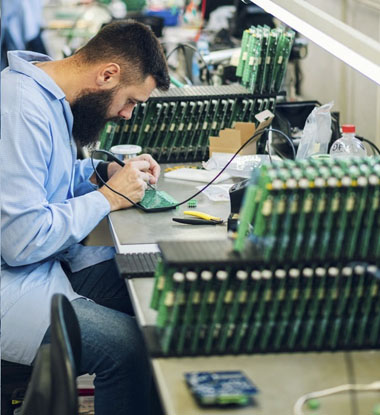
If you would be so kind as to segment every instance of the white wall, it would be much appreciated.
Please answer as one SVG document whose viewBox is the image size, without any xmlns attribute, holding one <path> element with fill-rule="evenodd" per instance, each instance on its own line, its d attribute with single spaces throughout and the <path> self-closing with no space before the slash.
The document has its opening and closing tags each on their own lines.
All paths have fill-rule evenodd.
<svg viewBox="0 0 380 415">
<path fill-rule="evenodd" d="M 316 99 L 322 103 L 334 100 L 335 104 L 334 109 L 341 112 L 341 123 L 352 123 L 356 125 L 358 134 L 376 142 L 380 146 L 380 87 L 343 63 L 310 41 L 309 46 L 309 55 L 302 63 L 302 67 L 304 79 L 302 87 L 302 96 L 306 99 Z M 380 42 L 380 0 L 370 0 L 375 4 L 379 3 L 379 9 L 362 4 L 360 0 L 307 0 L 312 4 Z"/>
</svg>

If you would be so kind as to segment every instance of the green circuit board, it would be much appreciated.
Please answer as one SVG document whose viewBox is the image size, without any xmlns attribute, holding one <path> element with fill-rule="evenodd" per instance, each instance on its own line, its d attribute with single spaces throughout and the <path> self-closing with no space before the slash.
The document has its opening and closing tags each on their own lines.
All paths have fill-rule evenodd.
<svg viewBox="0 0 380 415">
<path fill-rule="evenodd" d="M 149 210 L 154 209 L 165 208 L 170 207 L 175 205 L 179 202 L 167 193 L 163 191 L 159 191 L 148 189 L 145 193 L 144 197 L 139 204 L 144 208 Z"/>
</svg>

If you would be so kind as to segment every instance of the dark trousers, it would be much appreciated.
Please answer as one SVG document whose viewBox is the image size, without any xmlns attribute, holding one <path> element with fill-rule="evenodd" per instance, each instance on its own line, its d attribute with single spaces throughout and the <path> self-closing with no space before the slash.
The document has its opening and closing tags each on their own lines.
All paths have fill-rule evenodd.
<svg viewBox="0 0 380 415">
<path fill-rule="evenodd" d="M 125 282 L 120 276 L 114 258 L 84 269 L 78 272 L 72 273 L 66 264 L 62 262 L 62 266 L 75 292 L 88 298 L 100 305 L 132 315 L 134 315 L 133 309 Z"/>
</svg>

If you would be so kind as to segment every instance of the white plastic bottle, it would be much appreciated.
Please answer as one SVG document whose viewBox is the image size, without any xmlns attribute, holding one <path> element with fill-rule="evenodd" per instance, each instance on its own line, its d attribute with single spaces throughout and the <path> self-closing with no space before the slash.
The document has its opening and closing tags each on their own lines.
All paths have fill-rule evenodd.
<svg viewBox="0 0 380 415">
<path fill-rule="evenodd" d="M 330 149 L 330 153 L 331 157 L 336 158 L 344 158 L 359 157 L 363 157 L 367 156 L 366 150 L 363 144 L 360 140 L 355 137 L 355 126 L 346 124 L 342 126 L 342 137 L 335 141 Z"/>
</svg>

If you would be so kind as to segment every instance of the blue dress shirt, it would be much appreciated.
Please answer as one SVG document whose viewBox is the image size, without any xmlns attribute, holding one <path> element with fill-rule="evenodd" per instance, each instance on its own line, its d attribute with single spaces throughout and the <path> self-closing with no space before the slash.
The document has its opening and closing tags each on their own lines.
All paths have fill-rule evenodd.
<svg viewBox="0 0 380 415">
<path fill-rule="evenodd" d="M 15 51 L 7 53 L 10 65 L 1 74 L 1 129 L 0 152 L 1 210 L 1 347 L 2 359 L 27 364 L 32 362 L 50 322 L 50 303 L 53 293 L 63 293 L 71 300 L 80 297 L 73 291 L 59 261 L 66 261 L 74 272 L 114 257 L 114 249 L 109 247 L 86 247 L 79 244 L 110 211 L 110 204 L 103 195 L 95 190 L 89 179 L 93 172 L 90 160 L 76 160 L 76 147 L 72 137 L 73 115 L 64 93 L 52 79 L 31 62 L 51 60 L 48 56 L 30 52 Z"/>
</svg>

